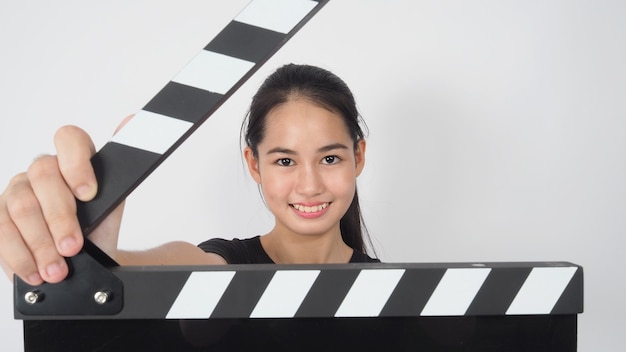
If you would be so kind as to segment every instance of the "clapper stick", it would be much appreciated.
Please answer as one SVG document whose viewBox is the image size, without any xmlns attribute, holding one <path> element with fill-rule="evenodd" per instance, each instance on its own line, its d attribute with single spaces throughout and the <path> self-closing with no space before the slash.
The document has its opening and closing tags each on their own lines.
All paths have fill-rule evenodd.
<svg viewBox="0 0 626 352">
<path fill-rule="evenodd" d="M 85 203 L 78 202 L 78 215 L 84 236 L 88 234 L 186 139 L 207 119 L 256 71 L 312 17 L 326 4 L 328 0 L 254 0 L 241 12 L 207 45 L 107 143 L 95 154 L 92 160 L 100 190 L 94 200 Z"/>
</svg>

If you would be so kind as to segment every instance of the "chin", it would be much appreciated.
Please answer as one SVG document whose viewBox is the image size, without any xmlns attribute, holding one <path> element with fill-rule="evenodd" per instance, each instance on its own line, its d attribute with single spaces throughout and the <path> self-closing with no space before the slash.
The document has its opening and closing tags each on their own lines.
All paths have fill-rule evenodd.
<svg viewBox="0 0 626 352">
<path fill-rule="evenodd" d="M 296 234 L 301 236 L 312 237 L 321 237 L 334 232 L 334 227 L 327 227 L 305 226 L 295 226 L 291 227 L 291 231 Z M 337 232 L 340 233 L 338 226 L 337 228 Z"/>
</svg>

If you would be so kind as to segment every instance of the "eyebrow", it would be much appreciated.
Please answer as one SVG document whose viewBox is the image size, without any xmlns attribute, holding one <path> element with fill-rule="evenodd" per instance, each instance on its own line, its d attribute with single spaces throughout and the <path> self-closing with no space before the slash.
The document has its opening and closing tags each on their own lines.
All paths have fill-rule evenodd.
<svg viewBox="0 0 626 352">
<path fill-rule="evenodd" d="M 318 148 L 317 152 L 320 153 L 328 152 L 329 151 L 339 149 L 349 149 L 346 145 L 339 143 L 334 143 L 329 145 L 328 145 Z M 293 155 L 297 154 L 296 152 L 287 148 L 277 147 L 269 150 L 266 154 L 267 155 L 275 153 L 280 153 L 284 154 Z"/>
</svg>

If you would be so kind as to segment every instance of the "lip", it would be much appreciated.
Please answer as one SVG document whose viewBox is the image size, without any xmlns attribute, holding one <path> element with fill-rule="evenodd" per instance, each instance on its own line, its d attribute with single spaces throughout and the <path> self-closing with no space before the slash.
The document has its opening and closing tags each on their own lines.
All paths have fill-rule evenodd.
<svg viewBox="0 0 626 352">
<path fill-rule="evenodd" d="M 302 218 L 309 219 L 313 219 L 318 218 L 322 216 L 327 212 L 330 207 L 332 203 L 330 202 L 303 202 L 301 203 L 294 203 L 290 204 L 291 209 L 293 210 L 296 215 Z M 298 210 L 295 206 L 313 207 L 322 205 L 327 204 L 324 208 L 318 211 L 310 212 L 306 212 Z"/>
</svg>

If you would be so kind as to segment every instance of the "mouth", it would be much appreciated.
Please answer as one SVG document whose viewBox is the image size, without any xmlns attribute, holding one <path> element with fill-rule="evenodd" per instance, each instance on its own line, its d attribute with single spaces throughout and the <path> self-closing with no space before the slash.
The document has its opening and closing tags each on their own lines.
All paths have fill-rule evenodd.
<svg viewBox="0 0 626 352">
<path fill-rule="evenodd" d="M 305 213 L 317 213 L 322 211 L 327 208 L 330 204 L 330 202 L 326 202 L 320 204 L 309 206 L 304 205 L 300 204 L 290 204 L 291 207 L 300 212 Z"/>
</svg>

